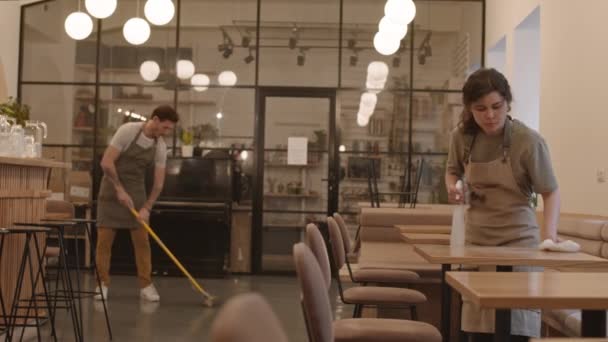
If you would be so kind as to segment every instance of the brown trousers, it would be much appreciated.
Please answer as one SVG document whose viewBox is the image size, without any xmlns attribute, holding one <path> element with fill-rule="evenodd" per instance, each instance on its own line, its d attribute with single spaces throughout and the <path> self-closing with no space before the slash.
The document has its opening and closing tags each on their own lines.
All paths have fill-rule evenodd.
<svg viewBox="0 0 608 342">
<path fill-rule="evenodd" d="M 151 252 L 148 233 L 142 226 L 135 229 L 129 229 L 135 256 L 138 280 L 140 288 L 144 288 L 148 286 L 152 283 L 151 278 L 152 265 L 151 264 Z M 98 227 L 97 234 L 96 263 L 101 281 L 105 286 L 109 286 L 110 282 L 110 271 L 111 253 L 113 242 L 115 238 L 117 229 Z"/>
</svg>

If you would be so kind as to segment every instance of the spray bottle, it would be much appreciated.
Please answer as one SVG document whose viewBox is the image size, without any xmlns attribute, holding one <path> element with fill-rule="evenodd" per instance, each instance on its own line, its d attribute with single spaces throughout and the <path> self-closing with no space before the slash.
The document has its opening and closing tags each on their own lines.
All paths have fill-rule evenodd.
<svg viewBox="0 0 608 342">
<path fill-rule="evenodd" d="M 453 212 L 452 221 L 452 226 L 450 240 L 450 246 L 464 246 L 465 240 L 465 224 L 464 220 L 465 212 L 465 204 L 463 199 L 463 202 L 456 205 Z M 458 180 L 456 184 L 456 189 L 462 192 L 463 188 L 463 184 L 462 180 Z M 457 195 L 456 199 L 460 200 L 459 196 Z"/>
</svg>

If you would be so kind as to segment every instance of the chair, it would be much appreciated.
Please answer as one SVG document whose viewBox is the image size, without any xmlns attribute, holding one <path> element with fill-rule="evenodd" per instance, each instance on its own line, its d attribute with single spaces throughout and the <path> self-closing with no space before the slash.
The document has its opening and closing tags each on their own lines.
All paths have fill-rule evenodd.
<svg viewBox="0 0 608 342">
<path fill-rule="evenodd" d="M 332 224 L 337 225 L 343 242 L 343 246 L 346 254 L 345 263 L 347 267 L 351 281 L 355 283 L 364 283 L 362 284 L 372 283 L 409 284 L 420 279 L 419 275 L 413 271 L 388 269 L 365 269 L 365 268 L 354 270 L 351 267 L 348 255 L 352 252 L 352 243 L 344 221 L 339 213 L 334 213 L 333 218 L 328 218 L 328 225 Z"/>
<path fill-rule="evenodd" d="M 211 327 L 211 342 L 288 342 L 287 337 L 277 317 L 268 303 L 262 296 L 256 293 L 249 293 L 239 295 L 229 300 L 221 309 Z"/>
<path fill-rule="evenodd" d="M 362 311 L 365 306 L 379 306 L 408 307 L 411 311 L 411 317 L 415 320 L 417 319 L 416 314 L 415 305 L 426 301 L 426 296 L 420 292 L 409 289 L 389 287 L 367 286 L 359 286 L 343 289 L 340 278 L 337 271 L 335 273 L 340 297 L 343 303 L 356 305 L 352 317 L 361 317 Z M 343 248 L 333 248 L 335 231 L 332 231 L 331 222 L 329 227 L 332 244 L 332 259 L 330 262 L 327 253 L 327 248 L 324 240 L 319 230 L 314 224 L 309 224 L 306 229 L 306 240 L 310 248 L 317 259 L 323 274 L 325 280 L 326 290 L 328 290 L 331 283 L 331 270 L 330 265 L 336 270 L 340 269 L 344 263 L 344 255 Z M 333 227 L 337 230 L 337 225 Z"/>
<path fill-rule="evenodd" d="M 65 225 L 63 229 L 69 228 L 71 235 L 77 236 L 83 229 L 89 244 L 92 239 L 91 229 L 90 225 L 94 224 L 96 220 L 81 219 L 75 218 L 75 210 L 74 206 L 71 202 L 59 200 L 46 200 L 46 213 L 44 221 L 49 225 L 61 225 L 62 221 Z M 78 240 L 76 241 L 74 255 L 75 257 L 74 268 L 76 272 L 76 289 L 74 289 L 74 295 L 80 302 L 80 298 L 94 296 L 102 293 L 99 291 L 88 291 L 80 289 L 80 266 Z M 104 313 L 106 326 L 109 339 L 112 340 L 112 333 L 106 299 L 102 297 L 101 303 Z M 101 282 L 95 261 L 91 261 L 91 266 L 95 276 L 95 279 L 98 289 L 101 289 Z M 46 257 L 55 257 L 60 255 L 60 251 L 59 247 L 48 247 Z M 85 254 L 89 254 L 89 248 L 85 248 Z M 72 268 L 72 264 L 67 264 L 68 269 Z M 58 290 L 58 283 L 55 283 L 55 289 Z M 64 241 L 64 247 L 66 242 Z M 82 322 L 80 324 L 82 328 Z"/>
<path fill-rule="evenodd" d="M 372 208 L 380 208 L 380 195 L 399 195 L 398 208 L 405 208 L 405 203 L 409 203 L 412 209 L 416 207 L 419 188 L 425 163 L 424 159 L 422 157 L 418 163 L 417 173 L 413 191 L 408 191 L 408 181 L 407 183 L 408 176 L 406 172 L 404 175 L 400 191 L 382 192 L 378 191 L 376 164 L 373 159 L 370 159 L 370 163 L 368 169 L 368 191 L 370 195 L 370 204 Z"/>
<path fill-rule="evenodd" d="M 309 330 L 310 342 L 358 342 L 377 341 L 390 342 L 394 341 L 407 342 L 441 342 L 441 335 L 437 329 L 431 325 L 426 323 L 406 320 L 365 318 L 336 320 L 332 323 L 331 307 L 327 288 L 318 284 L 325 284 L 326 280 L 313 252 L 303 243 L 296 243 L 293 248 L 294 259 L 297 277 L 301 287 L 304 312 Z"/>
</svg>

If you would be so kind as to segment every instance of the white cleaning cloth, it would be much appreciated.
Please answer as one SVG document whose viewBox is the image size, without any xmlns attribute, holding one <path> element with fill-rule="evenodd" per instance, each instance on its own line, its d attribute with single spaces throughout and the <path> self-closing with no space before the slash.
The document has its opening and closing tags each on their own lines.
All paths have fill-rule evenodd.
<svg viewBox="0 0 608 342">
<path fill-rule="evenodd" d="M 547 239 L 540 243 L 539 248 L 541 250 L 545 250 L 559 252 L 578 252 L 580 249 L 580 245 L 577 243 L 571 240 L 562 241 L 557 243 L 550 239 Z"/>
</svg>

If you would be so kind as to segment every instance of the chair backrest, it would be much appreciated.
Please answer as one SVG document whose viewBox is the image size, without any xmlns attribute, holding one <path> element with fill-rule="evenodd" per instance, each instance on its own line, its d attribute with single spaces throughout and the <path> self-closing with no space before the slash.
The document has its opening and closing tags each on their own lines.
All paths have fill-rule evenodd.
<svg viewBox="0 0 608 342">
<path fill-rule="evenodd" d="M 351 239 L 345 222 L 341 215 L 339 213 L 335 212 L 333 215 L 333 217 L 338 224 L 342 237 L 346 253 L 350 253 L 354 251 L 352 249 L 353 247 L 353 243 Z"/>
<path fill-rule="evenodd" d="M 46 214 L 61 215 L 60 219 L 61 218 L 65 219 L 74 218 L 75 212 L 74 205 L 70 202 L 62 200 L 46 200 Z"/>
<path fill-rule="evenodd" d="M 313 253 L 308 246 L 303 243 L 298 243 L 293 246 L 294 261 L 298 280 L 301 287 L 303 304 L 309 330 L 310 338 L 312 342 L 333 342 L 334 338 L 333 333 L 331 308 L 328 291 L 318 284 L 323 284 L 324 278 L 318 263 Z"/>
<path fill-rule="evenodd" d="M 340 270 L 344 265 L 346 261 L 346 254 L 344 248 L 344 244 L 340 230 L 336 221 L 332 217 L 328 217 L 327 220 L 329 233 L 331 244 L 331 250 L 335 268 L 336 266 L 336 270 Z"/>
<path fill-rule="evenodd" d="M 265 342 L 270 341 L 287 342 L 288 340 L 279 320 L 266 300 L 260 294 L 254 293 L 246 293 L 234 297 L 224 304 L 213 323 L 211 329 L 211 342 Z"/>
<path fill-rule="evenodd" d="M 317 226 L 314 224 L 308 224 L 306 228 L 306 243 L 311 250 L 315 256 L 318 262 L 324 278 L 325 282 L 326 289 L 329 290 L 331 283 L 331 269 L 326 245 L 323 237 Z"/>
</svg>

